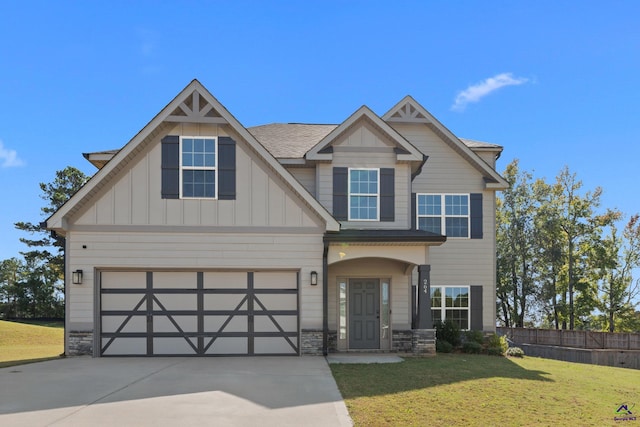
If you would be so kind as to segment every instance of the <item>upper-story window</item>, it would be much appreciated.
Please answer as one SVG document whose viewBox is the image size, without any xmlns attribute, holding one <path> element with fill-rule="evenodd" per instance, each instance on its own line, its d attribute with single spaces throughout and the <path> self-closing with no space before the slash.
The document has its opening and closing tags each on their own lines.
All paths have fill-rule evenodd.
<svg viewBox="0 0 640 427">
<path fill-rule="evenodd" d="M 375 221 L 379 221 L 379 188 L 379 169 L 349 169 L 349 188 L 348 192 L 349 196 L 349 205 L 348 209 L 350 221 L 358 220 Z"/>
<path fill-rule="evenodd" d="M 180 141 L 181 145 L 181 170 L 180 179 L 181 197 L 186 198 L 217 198 L 217 139 L 214 137 L 181 137 Z"/>
<path fill-rule="evenodd" d="M 417 221 L 418 229 L 429 231 L 451 237 L 469 238 L 469 194 L 417 194 Z"/>
</svg>

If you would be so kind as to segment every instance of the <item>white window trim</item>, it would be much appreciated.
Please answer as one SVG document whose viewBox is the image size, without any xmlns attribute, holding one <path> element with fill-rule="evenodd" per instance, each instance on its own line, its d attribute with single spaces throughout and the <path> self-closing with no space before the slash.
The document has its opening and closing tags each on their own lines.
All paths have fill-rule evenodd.
<svg viewBox="0 0 640 427">
<path fill-rule="evenodd" d="M 441 305 L 439 309 L 441 312 L 441 319 L 446 321 L 446 309 L 459 310 L 461 311 L 466 309 L 468 313 L 467 318 L 467 329 L 463 328 L 460 330 L 470 330 L 471 318 L 471 285 L 437 285 L 432 287 L 429 289 L 439 288 L 442 290 L 441 297 Z M 468 305 L 466 308 L 462 307 L 446 307 L 446 288 L 466 288 L 468 297 Z M 438 308 L 431 307 L 431 310 L 437 310 Z M 431 295 L 428 296 L 431 298 Z"/>
<path fill-rule="evenodd" d="M 359 221 L 374 222 L 379 221 L 380 215 L 380 168 L 348 168 L 348 193 L 347 191 L 348 202 L 347 211 L 348 209 L 348 221 Z M 351 172 L 356 170 L 361 171 L 376 171 L 377 175 L 377 194 L 363 193 L 351 193 Z M 376 219 L 355 219 L 351 217 L 351 196 L 376 197 L 377 202 L 376 205 Z"/>
<path fill-rule="evenodd" d="M 179 153 L 179 164 L 180 168 L 179 177 L 179 183 L 180 199 L 191 200 L 217 200 L 218 196 L 218 186 L 219 182 L 218 177 L 218 136 L 190 136 L 186 135 L 184 136 L 180 136 Z M 215 161 L 215 167 L 205 166 L 183 166 L 183 161 L 182 157 L 183 153 L 183 139 L 214 139 Z M 185 197 L 183 194 L 183 170 L 213 170 L 215 175 L 214 181 L 214 197 Z"/>
<path fill-rule="evenodd" d="M 446 236 L 446 218 L 467 218 L 467 236 L 447 236 L 448 239 L 470 239 L 471 231 L 471 227 L 470 220 L 471 216 L 470 193 L 416 193 L 416 228 L 419 229 L 419 218 L 432 218 L 439 217 L 441 220 L 441 230 L 440 234 Z M 419 215 L 419 206 L 418 201 L 420 196 L 439 196 L 441 199 L 441 215 Z M 467 215 L 446 215 L 446 206 L 445 204 L 446 196 L 467 196 L 467 205 L 468 211 Z"/>
</svg>

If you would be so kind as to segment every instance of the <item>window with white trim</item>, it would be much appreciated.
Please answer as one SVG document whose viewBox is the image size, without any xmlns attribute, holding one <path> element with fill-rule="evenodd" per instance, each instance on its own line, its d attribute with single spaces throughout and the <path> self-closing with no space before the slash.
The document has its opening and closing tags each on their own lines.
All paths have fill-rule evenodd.
<svg viewBox="0 0 640 427">
<path fill-rule="evenodd" d="M 180 141 L 181 163 L 180 180 L 181 198 L 217 198 L 217 137 L 181 137 Z"/>
<path fill-rule="evenodd" d="M 379 169 L 349 169 L 349 195 L 348 204 L 349 220 L 379 221 Z"/>
<path fill-rule="evenodd" d="M 465 330 L 469 329 L 470 309 L 470 288 L 467 286 L 431 286 L 431 307 L 432 319 L 434 326 L 442 321 L 449 320 L 455 322 L 461 330 Z"/>
<path fill-rule="evenodd" d="M 417 222 L 417 226 L 419 230 L 424 230 L 451 237 L 469 238 L 469 214 L 470 210 L 469 205 L 469 194 L 417 194 L 416 208 Z"/>
</svg>

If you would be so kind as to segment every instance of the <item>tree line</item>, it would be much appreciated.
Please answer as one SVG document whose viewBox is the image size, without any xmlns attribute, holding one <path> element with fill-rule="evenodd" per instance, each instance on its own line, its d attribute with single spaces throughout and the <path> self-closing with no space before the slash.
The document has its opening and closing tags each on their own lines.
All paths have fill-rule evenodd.
<svg viewBox="0 0 640 427">
<path fill-rule="evenodd" d="M 20 253 L 21 257 L 15 257 L 0 261 L 0 317 L 9 318 L 64 318 L 64 239 L 43 229 L 40 222 L 17 222 L 14 227 L 27 233 L 28 237 L 19 239 L 28 249 Z M 54 180 L 49 183 L 40 183 L 41 197 L 46 203 L 41 209 L 43 220 L 47 218 L 66 202 L 89 178 L 83 173 L 72 166 L 56 172 Z"/>
<path fill-rule="evenodd" d="M 640 312 L 636 311 L 640 294 L 639 280 L 633 277 L 634 269 L 640 268 L 640 220 L 637 213 L 628 217 L 616 209 L 601 209 L 602 189 L 585 190 L 581 181 L 565 166 L 551 183 L 520 169 L 517 158 L 507 166 L 503 174 L 510 186 L 497 199 L 497 321 L 507 327 L 539 326 L 558 329 L 580 329 L 603 330 L 613 332 L 640 331 Z"/>
</svg>

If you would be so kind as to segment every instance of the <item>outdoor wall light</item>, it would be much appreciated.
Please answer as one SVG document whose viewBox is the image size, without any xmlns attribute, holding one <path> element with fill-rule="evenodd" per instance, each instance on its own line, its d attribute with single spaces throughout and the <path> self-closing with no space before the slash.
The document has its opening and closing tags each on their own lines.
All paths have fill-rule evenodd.
<svg viewBox="0 0 640 427">
<path fill-rule="evenodd" d="M 318 274 L 316 271 L 312 271 L 310 274 L 310 284 L 315 286 L 316 285 L 318 284 Z"/>
<path fill-rule="evenodd" d="M 75 284 L 82 284 L 83 280 L 83 270 L 79 269 L 77 270 L 72 272 L 72 283 Z"/>
</svg>

